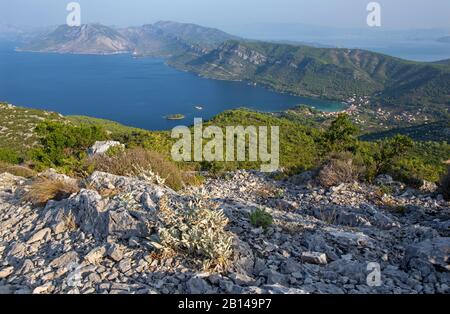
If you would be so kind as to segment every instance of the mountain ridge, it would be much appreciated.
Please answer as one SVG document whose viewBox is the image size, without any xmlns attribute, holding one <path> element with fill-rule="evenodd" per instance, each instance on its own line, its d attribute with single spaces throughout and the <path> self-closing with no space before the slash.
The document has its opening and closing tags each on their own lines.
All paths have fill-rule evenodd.
<svg viewBox="0 0 450 314">
<path fill-rule="evenodd" d="M 193 24 L 187 24 L 165 21 L 160 21 L 154 24 L 148 24 L 137 27 L 115 28 L 96 23 L 92 24 L 86 24 L 76 27 L 70 27 L 66 25 L 60 25 L 54 30 L 42 36 L 38 36 L 20 49 L 24 51 L 88 54 L 101 54 L 132 53 L 136 55 L 168 57 L 188 51 L 194 53 L 206 52 L 216 47 L 219 43 L 231 39 L 239 38 L 216 29 L 204 27 Z"/>
</svg>

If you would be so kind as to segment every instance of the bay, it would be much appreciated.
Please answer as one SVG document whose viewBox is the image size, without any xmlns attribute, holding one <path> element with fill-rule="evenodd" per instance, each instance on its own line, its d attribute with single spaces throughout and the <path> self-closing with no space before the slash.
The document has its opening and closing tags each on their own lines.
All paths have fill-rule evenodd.
<svg viewBox="0 0 450 314">
<path fill-rule="evenodd" d="M 83 115 L 112 120 L 131 126 L 152 130 L 166 130 L 180 124 L 191 125 L 195 117 L 208 119 L 225 110 L 243 107 L 269 112 L 285 110 L 301 104 L 310 106 L 323 111 L 337 111 L 343 108 L 342 103 L 304 97 L 300 97 L 275 92 L 259 86 L 254 86 L 241 82 L 229 82 L 202 78 L 190 73 L 179 71 L 166 65 L 163 59 L 153 58 L 134 58 L 130 55 L 82 55 L 16 52 L 12 43 L 2 43 L 0 47 L 0 100 L 20 106 L 56 111 L 65 115 Z M 174 114 L 181 114 L 185 116 L 184 120 L 170 121 L 166 117 Z"/>
</svg>

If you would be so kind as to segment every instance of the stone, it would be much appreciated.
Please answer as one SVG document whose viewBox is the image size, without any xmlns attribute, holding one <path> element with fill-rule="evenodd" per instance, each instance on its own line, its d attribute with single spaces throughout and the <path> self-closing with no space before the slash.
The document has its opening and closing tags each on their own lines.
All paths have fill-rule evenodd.
<svg viewBox="0 0 450 314">
<path fill-rule="evenodd" d="M 233 240 L 234 255 L 234 259 L 233 268 L 239 273 L 244 273 L 250 276 L 253 274 L 254 265 L 255 263 L 255 258 L 251 249 L 249 245 L 245 242 L 236 237 Z"/>
<path fill-rule="evenodd" d="M 288 281 L 288 277 L 285 275 L 281 274 L 276 271 L 272 269 L 266 269 L 265 271 L 261 272 L 261 275 L 265 277 L 266 277 L 267 284 L 277 284 L 286 285 Z"/>
<path fill-rule="evenodd" d="M 90 157 L 94 156 L 98 154 L 105 154 L 110 148 L 115 147 L 120 147 L 124 149 L 126 149 L 124 145 L 117 141 L 96 141 L 93 146 L 88 149 L 88 154 Z"/>
<path fill-rule="evenodd" d="M 327 259 L 326 254 L 317 252 L 303 252 L 301 256 L 302 261 L 308 263 L 320 265 L 325 265 L 328 263 Z"/>
<path fill-rule="evenodd" d="M 280 269 L 283 274 L 290 274 L 298 272 L 301 270 L 301 265 L 298 263 L 290 259 L 288 259 L 281 264 L 281 268 Z"/>
<path fill-rule="evenodd" d="M 211 288 L 210 286 L 204 279 L 196 277 L 193 277 L 186 282 L 187 293 L 192 294 L 203 294 L 209 291 Z"/>
<path fill-rule="evenodd" d="M 2 279 L 6 278 L 13 273 L 14 269 L 14 267 L 10 266 L 11 267 L 6 267 L 0 270 L 0 279 Z"/>
<path fill-rule="evenodd" d="M 53 287 L 51 282 L 48 282 L 44 284 L 35 288 L 32 293 L 35 294 L 45 294 L 50 292 Z"/>
<path fill-rule="evenodd" d="M 120 261 L 118 266 L 120 271 L 123 273 L 124 273 L 128 272 L 131 268 L 131 260 L 132 259 L 128 258 Z"/>
<path fill-rule="evenodd" d="M 307 292 L 301 289 L 294 288 L 290 288 L 282 285 L 276 284 L 272 285 L 267 285 L 263 286 L 264 290 L 265 288 L 268 294 L 292 294 L 296 295 L 307 294 Z"/>
<path fill-rule="evenodd" d="M 128 239 L 132 237 L 144 238 L 149 235 L 149 231 L 147 229 L 145 224 L 138 220 L 133 217 L 128 211 L 124 210 L 119 210 L 117 211 L 110 211 L 108 214 L 108 220 L 107 231 L 108 235 L 114 235 L 121 239 Z"/>
<path fill-rule="evenodd" d="M 78 254 L 74 251 L 70 251 L 70 252 L 64 254 L 57 258 L 56 258 L 50 262 L 49 266 L 55 268 L 59 268 L 66 267 L 66 268 L 72 264 L 76 264 L 80 261 L 79 260 Z"/>
<path fill-rule="evenodd" d="M 245 274 L 235 273 L 233 273 L 229 275 L 229 278 L 233 280 L 234 283 L 240 286 L 251 286 L 255 284 L 256 280 L 253 278 Z"/>
<path fill-rule="evenodd" d="M 84 259 L 89 263 L 92 264 L 97 264 L 102 260 L 106 253 L 106 248 L 105 246 L 101 246 L 93 249 L 86 255 Z"/>
<path fill-rule="evenodd" d="M 116 244 L 111 244 L 107 252 L 107 255 L 113 260 L 117 262 L 120 262 L 123 258 L 123 250 L 120 245 Z"/>
<path fill-rule="evenodd" d="M 144 207 L 147 210 L 152 212 L 156 211 L 157 206 L 153 200 L 148 192 L 144 192 L 141 196 L 141 203 Z"/>
<path fill-rule="evenodd" d="M 42 240 L 45 238 L 46 240 L 51 233 L 52 232 L 50 228 L 44 228 L 33 234 L 27 242 L 27 244 L 31 244 Z"/>
<path fill-rule="evenodd" d="M 450 237 L 437 237 L 432 239 L 428 239 L 419 243 L 413 244 L 407 247 L 403 263 L 403 267 L 407 270 L 409 267 L 421 270 L 423 275 L 427 275 L 432 272 L 434 266 L 450 271 Z"/>
</svg>

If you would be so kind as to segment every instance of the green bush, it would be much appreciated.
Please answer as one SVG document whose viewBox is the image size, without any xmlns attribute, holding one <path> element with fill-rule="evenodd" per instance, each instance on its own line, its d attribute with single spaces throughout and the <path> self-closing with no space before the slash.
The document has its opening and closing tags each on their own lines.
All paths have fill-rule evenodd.
<svg viewBox="0 0 450 314">
<path fill-rule="evenodd" d="M 13 150 L 6 148 L 0 148 L 0 161 L 1 161 L 12 164 L 18 164 L 22 162 L 23 162 L 23 158 L 21 158 L 20 154 Z"/>
<path fill-rule="evenodd" d="M 259 208 L 250 214 L 250 220 L 253 226 L 260 227 L 266 229 L 273 224 L 273 219 L 271 215 L 264 210 Z"/>
<path fill-rule="evenodd" d="M 80 167 L 81 161 L 86 155 L 87 149 L 92 146 L 95 142 L 107 139 L 106 134 L 103 129 L 97 126 L 88 126 L 84 125 L 76 126 L 58 122 L 49 122 L 47 121 L 40 124 L 36 127 L 36 132 L 39 137 L 40 146 L 31 152 L 31 158 L 36 164 L 37 169 L 41 169 L 51 167 L 59 168 L 67 172 L 77 171 Z"/>
<path fill-rule="evenodd" d="M 347 114 L 340 114 L 331 124 L 331 125 L 326 131 L 323 136 L 324 140 L 325 147 L 328 152 L 354 151 L 358 142 L 357 137 L 359 130 L 357 126 L 351 121 Z"/>
</svg>

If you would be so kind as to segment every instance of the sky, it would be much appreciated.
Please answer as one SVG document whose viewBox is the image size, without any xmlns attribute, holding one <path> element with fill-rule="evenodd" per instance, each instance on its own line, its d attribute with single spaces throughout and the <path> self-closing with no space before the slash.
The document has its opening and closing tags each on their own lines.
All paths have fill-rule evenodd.
<svg viewBox="0 0 450 314">
<path fill-rule="evenodd" d="M 207 26 L 222 27 L 251 24 L 301 24 L 327 26 L 345 28 L 356 28 L 367 27 L 366 20 L 367 14 L 366 7 L 370 0 L 78 0 L 81 6 L 81 16 L 83 24 L 96 22 L 108 25 L 125 26 L 139 25 L 164 20 L 195 23 Z M 446 28 L 450 28 L 450 0 L 378 0 L 382 9 L 382 27 L 388 29 Z M 66 23 L 66 5 L 72 0 L 0 0 L 0 23 L 21 26 L 46 26 Z"/>
</svg>

